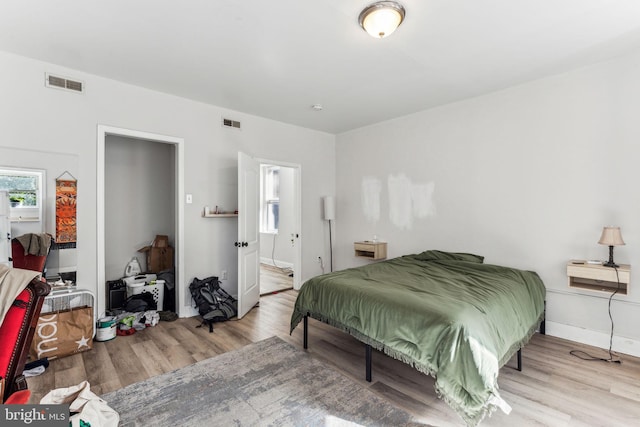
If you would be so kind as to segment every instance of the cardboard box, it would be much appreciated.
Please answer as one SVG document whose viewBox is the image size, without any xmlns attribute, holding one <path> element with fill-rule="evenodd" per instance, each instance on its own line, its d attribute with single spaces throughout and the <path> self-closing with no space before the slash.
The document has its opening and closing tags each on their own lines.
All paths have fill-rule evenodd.
<svg viewBox="0 0 640 427">
<path fill-rule="evenodd" d="M 168 236 L 164 235 L 156 235 L 156 236 L 152 244 L 152 247 L 162 248 L 169 247 L 169 241 Z"/>
<path fill-rule="evenodd" d="M 166 270 L 169 270 L 173 268 L 173 249 L 168 242 L 168 236 L 164 235 L 157 235 L 154 240 L 151 246 L 146 246 L 138 250 L 137 252 L 146 253 L 146 258 L 147 266 L 146 271 L 150 273 L 155 273 Z"/>
</svg>

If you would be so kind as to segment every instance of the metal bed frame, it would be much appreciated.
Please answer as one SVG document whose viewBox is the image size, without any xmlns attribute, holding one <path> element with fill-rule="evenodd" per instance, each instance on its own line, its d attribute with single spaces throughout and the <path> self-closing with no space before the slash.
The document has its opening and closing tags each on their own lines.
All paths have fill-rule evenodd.
<svg viewBox="0 0 640 427">
<path fill-rule="evenodd" d="M 370 344 L 365 344 L 365 377 L 367 382 L 372 382 L 372 348 Z M 310 317 L 309 312 L 303 318 L 303 348 L 308 350 L 308 317 Z M 517 359 L 517 370 L 522 372 L 522 347 L 516 351 Z M 545 335 L 546 331 L 545 317 L 540 323 L 539 330 L 539 334 Z M 546 301 L 545 303 L 545 312 L 546 314 Z"/>
</svg>

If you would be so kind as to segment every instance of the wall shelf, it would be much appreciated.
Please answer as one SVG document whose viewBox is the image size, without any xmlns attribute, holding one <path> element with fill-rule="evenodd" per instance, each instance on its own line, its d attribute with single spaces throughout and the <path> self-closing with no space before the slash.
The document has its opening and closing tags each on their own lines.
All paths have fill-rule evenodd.
<svg viewBox="0 0 640 427">
<path fill-rule="evenodd" d="M 234 213 L 220 213 L 216 214 L 212 213 L 206 213 L 208 214 L 203 213 L 202 216 L 202 217 L 207 218 L 217 218 L 234 217 L 238 217 L 238 214 Z"/>
<path fill-rule="evenodd" d="M 617 268 L 617 274 L 614 268 L 604 266 L 600 264 L 590 264 L 585 261 L 579 260 L 573 260 L 567 263 L 568 288 L 610 293 L 616 291 L 620 295 L 627 295 L 629 290 L 630 276 L 630 265 L 622 264 Z"/>
<path fill-rule="evenodd" d="M 361 242 L 354 242 L 355 256 L 360 257 L 368 258 L 374 260 L 385 259 L 387 256 L 387 243 L 385 242 L 359 241 Z"/>
</svg>

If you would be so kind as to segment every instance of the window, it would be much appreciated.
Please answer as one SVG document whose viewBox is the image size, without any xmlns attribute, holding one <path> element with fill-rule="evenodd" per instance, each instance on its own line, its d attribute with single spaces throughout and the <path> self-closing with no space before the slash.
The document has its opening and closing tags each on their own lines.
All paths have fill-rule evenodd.
<svg viewBox="0 0 640 427">
<path fill-rule="evenodd" d="M 279 206 L 280 202 L 279 198 L 280 188 L 280 167 L 271 165 L 261 165 L 261 232 L 266 233 L 277 233 L 279 226 Z"/>
<path fill-rule="evenodd" d="M 10 203 L 10 215 L 12 221 L 24 220 L 39 221 L 41 215 L 43 203 L 43 181 L 44 171 L 7 168 L 0 168 L 0 190 L 7 191 L 9 195 Z"/>
</svg>

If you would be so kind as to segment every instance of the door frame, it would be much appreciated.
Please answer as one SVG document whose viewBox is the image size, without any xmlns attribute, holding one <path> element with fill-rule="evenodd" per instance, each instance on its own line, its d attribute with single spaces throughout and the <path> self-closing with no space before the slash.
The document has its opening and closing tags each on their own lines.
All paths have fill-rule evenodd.
<svg viewBox="0 0 640 427">
<path fill-rule="evenodd" d="M 301 285 L 300 280 L 302 276 L 302 265 L 301 261 L 302 257 L 302 235 L 301 231 L 302 221 L 302 206 L 301 189 L 302 169 L 301 164 L 262 158 L 256 158 L 260 165 L 261 166 L 266 164 L 271 165 L 291 168 L 295 172 L 293 173 L 294 187 L 294 204 L 295 228 L 297 237 L 294 252 L 294 256 L 293 269 L 294 273 L 293 280 L 293 289 L 299 289 Z"/>
<path fill-rule="evenodd" d="M 97 283 L 96 310 L 98 319 L 103 316 L 106 310 L 105 243 L 105 147 L 107 136 L 119 136 L 162 143 L 172 144 L 176 147 L 174 171 L 176 193 L 175 198 L 176 213 L 175 218 L 175 248 L 176 280 L 175 286 L 176 292 L 176 306 L 177 314 L 182 317 L 190 314 L 185 311 L 184 306 L 187 299 L 185 295 L 184 246 L 184 205 L 180 202 L 185 199 L 184 186 L 184 139 L 182 138 L 99 124 L 97 128 L 97 162 L 96 166 L 97 180 L 96 197 L 97 205 L 96 248 L 97 264 L 96 279 Z"/>
</svg>

